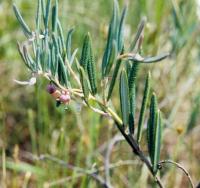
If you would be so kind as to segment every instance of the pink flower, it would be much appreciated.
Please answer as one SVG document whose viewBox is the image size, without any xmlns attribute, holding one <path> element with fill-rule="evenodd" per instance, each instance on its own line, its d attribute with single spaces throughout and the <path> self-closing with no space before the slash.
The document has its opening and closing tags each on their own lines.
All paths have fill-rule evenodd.
<svg viewBox="0 0 200 188">
<path fill-rule="evenodd" d="M 71 99 L 70 95 L 68 94 L 62 94 L 59 99 L 60 101 L 61 102 L 65 104 L 70 102 L 68 101 L 72 100 Z"/>
</svg>

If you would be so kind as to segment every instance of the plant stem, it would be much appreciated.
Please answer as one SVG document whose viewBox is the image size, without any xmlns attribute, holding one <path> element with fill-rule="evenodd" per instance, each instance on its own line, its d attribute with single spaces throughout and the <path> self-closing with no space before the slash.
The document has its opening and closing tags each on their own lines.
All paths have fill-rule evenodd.
<svg viewBox="0 0 200 188">
<path fill-rule="evenodd" d="M 158 165 L 159 165 L 161 169 L 163 166 L 163 164 L 171 164 L 175 165 L 175 166 L 183 171 L 187 177 L 189 181 L 192 188 L 194 188 L 195 187 L 192 180 L 190 175 L 188 171 L 182 166 L 178 163 L 175 162 L 171 160 L 162 160 L 164 161 L 160 161 Z"/>
<path fill-rule="evenodd" d="M 159 178 L 154 174 L 152 166 L 149 161 L 145 156 L 143 152 L 141 151 L 139 146 L 135 139 L 131 136 L 133 135 L 127 135 L 122 127 L 123 127 L 123 123 L 120 117 L 109 107 L 105 106 L 104 102 L 103 102 L 92 95 L 89 95 L 89 100 L 92 100 L 101 106 L 102 106 L 105 108 L 105 112 L 107 111 L 113 119 L 119 130 L 125 139 L 131 147 L 133 151 L 133 153 L 137 155 L 140 159 L 140 160 L 144 162 L 148 168 L 155 180 L 155 181 L 160 188 L 164 188 Z M 75 95 L 79 97 L 83 98 L 83 96 L 82 92 L 77 92 L 77 90 L 75 89 L 67 89 L 65 88 L 56 81 L 54 79 L 53 81 L 57 86 L 63 90 L 68 90 Z M 94 111 L 105 115 L 106 113 L 105 114 L 97 109 L 89 108 L 92 109 Z M 51 80 L 48 76 L 44 75 L 47 79 Z"/>
<path fill-rule="evenodd" d="M 133 151 L 133 153 L 137 155 L 140 159 L 140 160 L 144 162 L 148 168 L 155 180 L 155 181 L 159 187 L 160 188 L 164 188 L 164 186 L 162 184 L 160 179 L 154 174 L 152 166 L 149 161 L 145 156 L 143 152 L 141 150 L 138 144 L 134 138 L 133 139 L 132 135 L 127 135 L 122 127 L 123 127 L 121 123 L 120 125 L 119 123 L 115 121 L 115 123 L 117 126 L 119 130 L 124 137 L 125 139 L 131 147 Z"/>
</svg>

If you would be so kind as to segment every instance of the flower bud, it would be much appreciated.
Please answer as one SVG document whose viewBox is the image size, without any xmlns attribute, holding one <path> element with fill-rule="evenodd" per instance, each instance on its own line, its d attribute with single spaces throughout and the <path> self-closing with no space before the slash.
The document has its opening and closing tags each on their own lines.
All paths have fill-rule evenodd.
<svg viewBox="0 0 200 188">
<path fill-rule="evenodd" d="M 69 102 L 71 98 L 70 95 L 64 94 L 62 94 L 59 99 L 60 99 L 61 102 L 65 104 Z"/>
<path fill-rule="evenodd" d="M 56 90 L 55 86 L 52 84 L 48 84 L 47 87 L 47 92 L 51 94 L 55 92 Z"/>
</svg>

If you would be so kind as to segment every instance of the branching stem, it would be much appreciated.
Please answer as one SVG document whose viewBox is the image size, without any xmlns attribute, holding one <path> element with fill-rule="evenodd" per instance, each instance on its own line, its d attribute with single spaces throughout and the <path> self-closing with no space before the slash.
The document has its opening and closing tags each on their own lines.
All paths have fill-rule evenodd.
<svg viewBox="0 0 200 188">
<path fill-rule="evenodd" d="M 92 95 L 90 95 L 88 100 L 92 100 L 101 106 L 104 106 L 106 112 L 104 112 L 98 109 L 92 107 L 89 108 L 98 113 L 102 115 L 106 115 L 111 117 L 115 122 L 115 123 L 123 136 L 128 143 L 131 147 L 133 151 L 133 153 L 137 155 L 140 159 L 140 160 L 144 162 L 155 179 L 155 181 L 160 188 L 164 188 L 159 178 L 154 174 L 152 166 L 149 161 L 145 156 L 143 152 L 140 149 L 138 144 L 132 136 L 133 135 L 127 135 L 122 127 L 123 123 L 120 117 L 109 107 L 105 106 L 104 102 L 103 102 Z M 42 75 L 49 80 L 53 81 L 59 88 L 65 91 L 66 90 L 70 91 L 73 94 L 81 98 L 83 98 L 84 97 L 82 91 L 77 89 L 67 89 L 61 85 L 60 85 L 58 81 L 54 80 L 52 80 L 46 75 Z"/>
</svg>

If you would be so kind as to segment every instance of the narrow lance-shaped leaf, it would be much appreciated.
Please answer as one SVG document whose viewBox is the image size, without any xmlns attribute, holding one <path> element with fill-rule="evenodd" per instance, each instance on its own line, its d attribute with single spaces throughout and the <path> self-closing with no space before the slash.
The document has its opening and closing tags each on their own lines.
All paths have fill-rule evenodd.
<svg viewBox="0 0 200 188">
<path fill-rule="evenodd" d="M 138 29 L 133 42 L 130 47 L 130 51 L 133 51 L 135 48 L 137 44 L 137 43 L 141 36 L 142 36 L 146 21 L 146 19 L 147 18 L 143 17 L 138 27 Z"/>
<path fill-rule="evenodd" d="M 59 78 L 61 78 L 62 84 L 68 87 L 68 77 L 66 68 L 64 64 L 64 62 L 60 54 L 58 56 L 59 67 L 60 75 L 58 72 L 58 75 L 62 77 Z"/>
<path fill-rule="evenodd" d="M 80 64 L 83 68 L 85 70 L 87 69 L 88 57 L 89 59 L 90 52 L 89 39 L 90 41 L 89 36 L 90 35 L 86 35 L 84 39 L 82 50 L 81 58 L 80 59 Z"/>
<path fill-rule="evenodd" d="M 126 61 L 124 62 L 127 73 L 128 79 L 130 75 L 130 73 L 132 69 L 133 64 L 128 60 L 124 60 Z"/>
<path fill-rule="evenodd" d="M 107 102 L 110 98 L 112 94 L 115 84 L 119 70 L 121 65 L 122 61 L 120 58 L 119 60 L 117 60 L 114 70 L 111 81 L 108 93 L 107 100 Z"/>
<path fill-rule="evenodd" d="M 130 99 L 130 106 L 129 123 L 129 128 L 130 134 L 133 134 L 134 132 L 134 126 L 135 110 L 135 89 L 137 73 L 138 73 L 139 64 L 135 62 L 132 66 L 130 71 L 129 72 L 129 77 L 128 84 L 130 97 L 129 101 Z"/>
<path fill-rule="evenodd" d="M 19 53 L 22 59 L 27 67 L 27 68 L 31 70 L 31 68 L 29 64 L 26 60 L 23 49 L 22 50 L 23 46 L 22 48 L 19 43 L 17 45 Z"/>
<path fill-rule="evenodd" d="M 50 72 L 51 71 L 53 66 L 52 64 L 51 53 L 49 48 L 47 51 L 47 56 L 48 54 L 47 59 L 47 71 Z"/>
<path fill-rule="evenodd" d="M 94 96 L 97 92 L 97 85 L 96 74 L 96 70 L 94 61 L 94 57 L 92 48 L 92 44 L 90 35 L 88 33 L 89 37 L 89 52 L 88 56 L 89 55 L 88 59 L 87 68 L 88 75 L 91 88 L 91 91 Z"/>
<path fill-rule="evenodd" d="M 48 62 L 48 53 L 49 49 L 43 49 L 40 54 L 41 65 L 42 69 L 43 72 L 47 72 L 48 64 L 47 66 Z"/>
<path fill-rule="evenodd" d="M 163 53 L 163 54 L 151 57 L 143 57 L 139 54 L 138 53 L 136 54 L 131 54 L 126 58 L 129 60 L 135 63 L 135 62 L 140 63 L 155 63 L 163 60 L 167 58 L 167 56 L 168 58 L 170 54 L 168 53 Z"/>
<path fill-rule="evenodd" d="M 149 72 L 146 78 L 145 88 L 144 91 L 142 103 L 140 111 L 140 113 L 138 125 L 137 138 L 137 139 L 138 144 L 141 140 L 142 134 L 142 130 L 144 122 L 145 113 L 149 98 L 150 90 L 150 74 Z"/>
<path fill-rule="evenodd" d="M 108 92 L 107 101 L 109 100 L 112 94 L 116 81 L 119 70 L 122 62 L 122 59 L 118 59 L 116 62 L 114 70 L 111 81 Z M 124 50 L 122 48 L 121 54 L 123 54 Z"/>
<path fill-rule="evenodd" d="M 135 83 L 138 71 L 139 67 L 139 65 L 136 61 L 132 66 L 131 70 L 130 70 L 128 82 L 129 86 L 129 92 L 131 93 L 133 89 L 133 87 Z"/>
<path fill-rule="evenodd" d="M 119 41 L 118 40 L 118 36 L 120 19 L 119 18 L 119 7 L 118 0 L 114 0 L 114 9 L 113 24 L 113 32 L 114 36 L 113 34 L 113 40 Z"/>
<path fill-rule="evenodd" d="M 51 69 L 51 73 L 54 77 L 54 79 L 58 71 L 58 54 L 57 56 L 58 53 L 56 51 L 54 45 L 51 49 L 51 57 L 52 63 L 51 61 L 52 64 Z"/>
<path fill-rule="evenodd" d="M 47 0 L 46 8 L 45 15 L 44 25 L 46 30 L 48 29 L 49 13 L 50 13 L 51 4 L 51 0 Z"/>
<path fill-rule="evenodd" d="M 67 58 L 71 63 L 71 55 L 72 57 L 71 52 L 71 47 L 72 35 L 74 31 L 73 27 L 72 29 L 69 30 L 67 34 L 66 47 Z"/>
<path fill-rule="evenodd" d="M 118 51 L 122 52 L 121 51 L 124 45 L 124 35 L 123 37 L 124 33 L 124 24 L 127 11 L 127 6 L 125 6 L 122 12 L 122 14 L 120 20 L 119 28 L 118 35 Z"/>
<path fill-rule="evenodd" d="M 131 93 L 129 90 L 129 93 L 130 97 L 129 95 L 130 100 L 129 98 L 130 102 L 130 107 L 129 122 L 129 130 L 130 134 L 134 134 L 134 129 L 135 119 L 134 121 L 135 117 L 135 113 L 136 103 L 135 97 L 136 99 L 136 90 L 135 85 L 134 83 Z"/>
<path fill-rule="evenodd" d="M 53 45 L 55 48 L 56 54 L 60 53 L 59 52 L 59 46 L 58 41 L 56 37 L 55 33 L 52 34 L 52 39 Z"/>
<path fill-rule="evenodd" d="M 120 92 L 119 90 L 120 96 L 120 100 L 121 110 L 123 123 L 126 127 L 128 125 L 129 119 L 129 96 L 128 81 L 126 71 L 123 69 L 120 76 Z"/>
<path fill-rule="evenodd" d="M 56 74 L 58 74 L 58 59 L 59 59 L 57 54 L 56 53 L 56 49 L 55 51 L 54 49 L 55 57 L 53 64 L 53 75 L 55 78 Z"/>
<path fill-rule="evenodd" d="M 111 21 L 110 21 L 108 33 L 107 42 L 103 57 L 102 64 L 102 77 L 106 76 L 105 75 L 106 68 L 110 57 L 111 55 L 112 46 L 114 38 L 117 42 L 118 32 L 118 20 L 119 22 L 118 13 L 118 2 L 115 0 L 114 1 L 113 12 Z"/>
<path fill-rule="evenodd" d="M 117 57 L 117 50 L 118 52 L 117 48 L 117 44 L 115 40 L 114 39 L 112 46 L 111 54 L 110 55 L 107 66 L 106 65 L 105 76 L 107 76 L 109 74 L 113 64 L 115 61 Z"/>
<path fill-rule="evenodd" d="M 41 12 L 41 0 L 38 0 L 37 8 L 36 19 L 36 27 L 38 34 L 40 31 L 40 26 Z"/>
<path fill-rule="evenodd" d="M 157 56 L 144 58 L 145 59 L 141 62 L 146 63 L 153 63 L 161 61 L 167 58 L 167 56 L 168 58 L 170 54 L 169 53 L 165 53 Z"/>
<path fill-rule="evenodd" d="M 35 62 L 34 61 L 28 52 L 27 48 L 24 44 L 23 49 L 23 53 L 24 59 L 27 64 L 30 68 L 30 70 L 34 72 L 35 70 L 36 72 L 35 67 Z"/>
<path fill-rule="evenodd" d="M 65 45 L 63 32 L 61 24 L 59 20 L 57 20 L 58 31 L 59 37 L 61 41 L 62 51 L 63 52 L 65 53 Z"/>
<path fill-rule="evenodd" d="M 41 0 L 41 7 L 42 11 L 43 23 L 45 23 L 46 9 L 46 5 L 45 1 L 47 0 Z"/>
<path fill-rule="evenodd" d="M 87 103 L 89 95 L 89 88 L 88 84 L 87 77 L 83 68 L 81 66 L 79 67 L 80 79 L 82 87 L 82 90 L 84 95 L 84 99 L 86 103 Z"/>
<path fill-rule="evenodd" d="M 152 160 L 153 166 L 153 170 L 156 175 L 158 169 L 158 165 L 160 158 L 161 143 L 162 131 L 162 120 L 160 111 L 158 109 L 156 116 L 156 121 L 154 133 L 153 148 L 153 162 Z"/>
<path fill-rule="evenodd" d="M 58 35 L 57 41 L 58 43 L 59 52 L 62 56 L 63 58 L 63 51 L 61 39 Z"/>
<path fill-rule="evenodd" d="M 38 47 L 36 51 L 36 68 L 38 71 L 42 69 L 40 61 L 40 56 L 41 50 L 39 46 Z"/>
<path fill-rule="evenodd" d="M 56 32 L 57 28 L 58 13 L 58 4 L 57 0 L 56 1 L 56 2 L 54 6 L 52 8 L 52 32 Z"/>
<path fill-rule="evenodd" d="M 14 3 L 13 8 L 14 12 L 16 17 L 22 28 L 24 33 L 27 38 L 30 38 L 32 35 L 31 31 L 25 22 L 20 13 L 15 4 Z"/>
<path fill-rule="evenodd" d="M 148 119 L 147 133 L 148 149 L 150 157 L 152 163 L 153 165 L 153 161 L 154 155 L 153 156 L 154 150 L 154 145 L 155 129 L 156 120 L 157 108 L 157 101 L 155 93 L 154 92 L 151 98 L 150 108 L 149 121 Z"/>
</svg>

